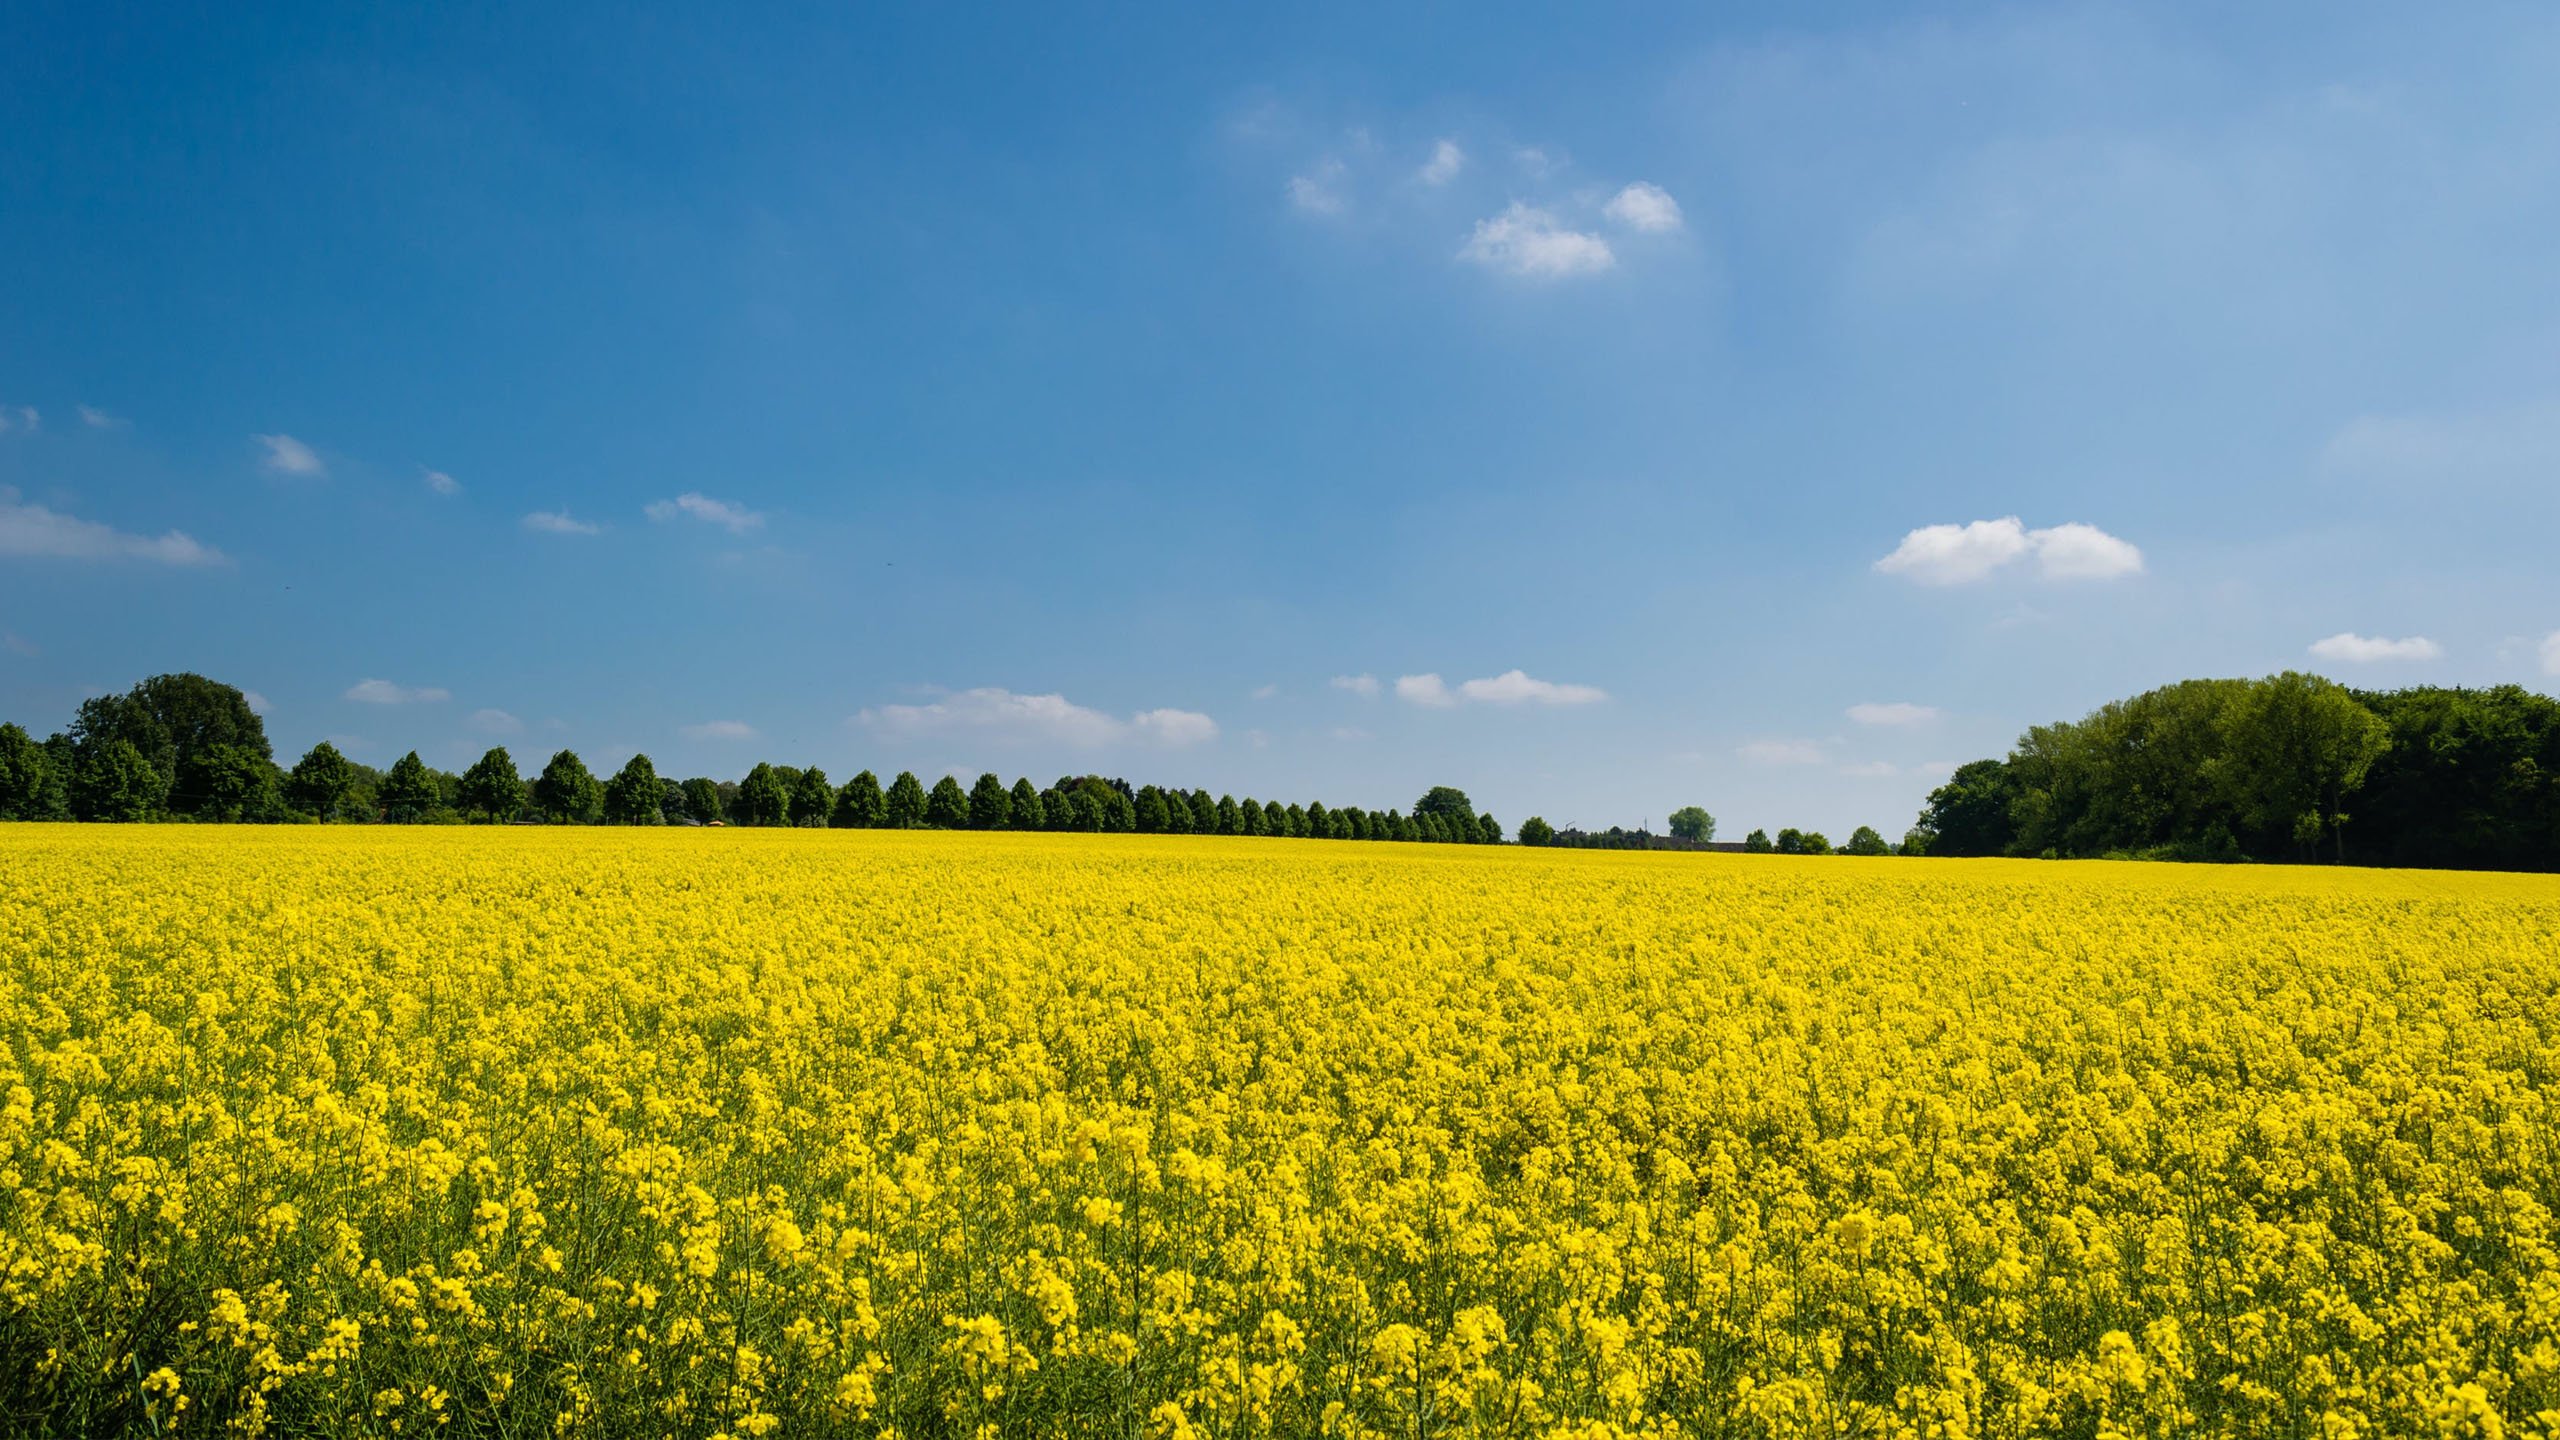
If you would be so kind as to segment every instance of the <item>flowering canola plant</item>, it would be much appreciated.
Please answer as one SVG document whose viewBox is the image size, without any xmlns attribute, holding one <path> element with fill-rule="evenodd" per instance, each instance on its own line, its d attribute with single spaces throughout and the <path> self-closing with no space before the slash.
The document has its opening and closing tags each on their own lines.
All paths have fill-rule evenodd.
<svg viewBox="0 0 2560 1440">
<path fill-rule="evenodd" d="M 0 1412 L 21 1432 L 191 1434 L 1469 1436 L 2530 1436 L 2560 1434 L 2559 1115 L 2560 880 L 2514 876 L 1561 852 L 1177 838 L 865 832 L 0 827 Z"/>
</svg>

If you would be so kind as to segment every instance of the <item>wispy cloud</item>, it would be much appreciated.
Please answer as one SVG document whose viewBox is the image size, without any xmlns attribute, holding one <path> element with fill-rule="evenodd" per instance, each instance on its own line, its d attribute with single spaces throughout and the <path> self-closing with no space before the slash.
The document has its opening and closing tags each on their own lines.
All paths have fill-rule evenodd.
<svg viewBox="0 0 2560 1440">
<path fill-rule="evenodd" d="M 157 536 L 136 535 L 58 512 L 41 505 L 22 502 L 16 489 L 0 485 L 0 555 L 71 560 L 130 560 L 180 567 L 212 567 L 230 563 L 222 553 L 174 529 Z"/>
<path fill-rule="evenodd" d="M 1364 673 L 1356 675 L 1336 675 L 1327 682 L 1333 688 L 1344 690 L 1364 698 L 1375 698 L 1380 692 L 1380 683 L 1373 674 Z"/>
<path fill-rule="evenodd" d="M 2032 556 L 2041 577 L 2051 580 L 2106 580 L 2141 574 L 2145 564 L 2139 548 L 2096 527 L 2076 522 L 2030 531 L 2014 516 L 1963 524 L 1934 524 L 1909 531 L 1894 551 L 1874 563 L 1875 570 L 1933 586 L 1953 586 L 1979 581 L 2015 562 Z"/>
<path fill-rule="evenodd" d="M 11 654 L 27 658 L 35 658 L 41 654 L 39 647 L 13 631 L 0 631 L 0 649 Z"/>
<path fill-rule="evenodd" d="M 600 533 L 602 527 L 597 524 L 576 520 L 564 510 L 531 512 L 522 517 L 521 524 L 526 530 L 538 533 L 564 535 L 591 536 Z"/>
<path fill-rule="evenodd" d="M 2560 676 L 2560 630 L 2555 630 L 2544 637 L 2539 646 L 2539 657 L 2543 671 L 2547 675 Z"/>
<path fill-rule="evenodd" d="M 1755 765 L 1774 767 L 1819 765 L 1829 758 L 1820 742 L 1806 739 L 1763 739 L 1745 743 L 1736 749 L 1737 756 Z"/>
<path fill-rule="evenodd" d="M 367 678 L 350 687 L 341 698 L 361 703 L 386 706 L 444 702 L 450 699 L 450 691 L 440 687 L 409 687 L 378 678 Z"/>
<path fill-rule="evenodd" d="M 1625 186 L 1606 205 L 1603 212 L 1608 218 L 1632 230 L 1648 233 L 1663 233 L 1679 230 L 1683 224 L 1682 211 L 1675 199 L 1665 190 L 1647 182 L 1638 181 Z"/>
<path fill-rule="evenodd" d="M 495 708 L 483 708 L 474 711 L 465 722 L 473 730 L 494 735 L 517 734 L 524 730 L 523 722 L 516 716 L 504 710 Z"/>
<path fill-rule="evenodd" d="M 1468 242 L 1457 254 L 1460 259 L 1515 276 L 1550 279 L 1597 273 L 1614 267 L 1617 258 L 1606 240 L 1597 234 L 1571 229 L 1548 210 L 1515 201 L 1501 215 L 1478 221 Z"/>
<path fill-rule="evenodd" d="M 2441 658 L 2444 652 L 2438 643 L 2426 637 L 2389 638 L 2364 636 L 2350 632 L 2341 632 L 2313 642 L 2308 648 L 2310 654 L 2320 659 L 2342 663 L 2365 664 L 2392 661 L 2427 661 Z"/>
<path fill-rule="evenodd" d="M 1347 200 L 1342 189 L 1346 176 L 1346 168 L 1340 160 L 1328 157 L 1306 172 L 1291 177 L 1284 188 L 1293 207 L 1303 213 L 1330 217 L 1342 214 L 1347 209 Z"/>
<path fill-rule="evenodd" d="M 762 514 L 733 503 L 712 499 L 698 492 L 688 492 L 672 499 L 653 502 L 644 508 L 650 520 L 662 522 L 681 517 L 687 517 L 723 528 L 734 534 L 745 534 L 762 526 L 766 520 Z"/>
<path fill-rule="evenodd" d="M 1572 706 L 1599 703 L 1609 698 L 1604 690 L 1588 685 L 1539 680 L 1516 668 L 1495 676 L 1468 680 L 1451 687 L 1436 673 L 1401 676 L 1394 684 L 1397 696 L 1409 703 L 1428 708 L 1446 708 L 1461 704 Z"/>
<path fill-rule="evenodd" d="M 243 692 L 244 703 L 257 715 L 264 717 L 271 713 L 272 706 L 267 697 L 256 691 L 251 690 Z"/>
<path fill-rule="evenodd" d="M 421 467 L 423 484 L 434 494 L 444 497 L 451 497 L 460 494 L 463 487 L 451 474 L 434 469 Z"/>
<path fill-rule="evenodd" d="M 757 739 L 760 732 L 745 722 L 734 720 L 715 720 L 706 722 L 681 726 L 678 731 L 684 738 L 700 741 L 712 740 L 729 741 Z"/>
<path fill-rule="evenodd" d="M 1465 166 L 1466 156 L 1462 148 L 1452 140 L 1444 138 L 1435 142 L 1431 156 L 1416 173 L 1416 178 L 1426 185 L 1437 187 L 1446 185 L 1455 178 Z"/>
<path fill-rule="evenodd" d="M 853 719 L 878 735 L 895 739 L 966 735 L 1004 743 L 1055 743 L 1083 749 L 1136 741 L 1168 746 L 1188 746 L 1216 739 L 1219 729 L 1211 716 L 1168 707 L 1138 712 L 1126 720 L 1069 701 L 1060 694 L 1021 694 L 999 687 L 983 687 L 955 693 L 923 705 L 886 705 L 862 710 Z"/>
<path fill-rule="evenodd" d="M 1875 726 L 1910 726 L 1937 720 L 1941 712 L 1934 707 L 1907 702 L 1867 702 L 1850 706 L 1845 713 L 1849 719 L 1859 724 Z"/>
<path fill-rule="evenodd" d="M 1900 773 L 1899 768 L 1891 762 L 1878 760 L 1851 763 L 1840 767 L 1839 774 L 1854 778 L 1881 778 L 1894 776 Z"/>
<path fill-rule="evenodd" d="M 41 414 L 34 407 L 0 405 L 0 433 L 6 433 L 14 429 L 32 433 L 41 430 Z"/>
<path fill-rule="evenodd" d="M 102 409 L 85 404 L 79 404 L 74 408 L 84 425 L 91 429 L 108 430 L 124 428 L 129 422 Z"/>
<path fill-rule="evenodd" d="M 271 474 L 300 477 L 321 477 L 326 475 L 325 463 L 308 444 L 288 434 L 261 434 L 251 437 L 264 451 L 260 463 Z"/>
<path fill-rule="evenodd" d="M 1280 692 L 1280 687 L 1275 682 L 1256 687 L 1249 692 L 1252 699 L 1258 701 L 1266 701 L 1276 697 Z"/>
</svg>

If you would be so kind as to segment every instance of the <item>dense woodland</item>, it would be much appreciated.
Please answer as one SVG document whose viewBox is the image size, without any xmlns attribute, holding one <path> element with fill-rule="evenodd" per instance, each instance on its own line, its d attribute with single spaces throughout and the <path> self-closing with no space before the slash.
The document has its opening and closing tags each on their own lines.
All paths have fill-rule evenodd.
<svg viewBox="0 0 2560 1440">
<path fill-rule="evenodd" d="M 1931 797 L 1905 848 L 1938 855 L 2083 857 L 2116 856 L 2217 861 L 2324 861 L 2384 866 L 2548 871 L 2560 867 L 2560 702 L 2515 686 L 2354 691 L 2315 676 L 2287 673 L 2259 680 L 2190 680 L 2107 705 L 2079 722 L 2032 727 L 2007 756 L 1963 765 Z"/>
<path fill-rule="evenodd" d="M 493 747 L 459 775 L 434 769 L 412 751 L 384 771 L 353 761 L 324 740 L 287 769 L 277 764 L 260 718 L 237 688 L 192 673 L 150 677 L 126 693 L 86 700 L 67 729 L 39 742 L 19 724 L 0 725 L 0 819 L 112 821 L 661 824 L 1181 833 L 1498 844 L 1503 827 L 1453 787 L 1433 787 L 1408 811 L 1245 799 L 1095 776 L 1064 776 L 1045 788 L 984 773 L 968 789 L 948 775 L 928 786 L 904 770 L 885 785 L 867 769 L 838 786 L 819 768 L 759 763 L 738 781 L 660 777 L 647 755 L 635 755 L 611 777 L 597 777 L 572 750 L 560 750 L 528 781 L 506 748 Z"/>
</svg>

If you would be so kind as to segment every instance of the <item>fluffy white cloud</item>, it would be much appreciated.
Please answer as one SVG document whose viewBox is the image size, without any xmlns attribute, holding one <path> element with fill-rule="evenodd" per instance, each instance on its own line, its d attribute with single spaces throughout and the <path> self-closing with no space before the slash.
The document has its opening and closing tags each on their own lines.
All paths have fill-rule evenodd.
<svg viewBox="0 0 2560 1440">
<path fill-rule="evenodd" d="M 2318 658 L 2335 662 L 2363 664 L 2390 661 L 2421 661 L 2441 658 L 2443 650 L 2434 640 L 2424 637 L 2391 638 L 2365 636 L 2349 632 L 2342 632 L 2319 640 L 2309 646 L 2309 653 Z"/>
<path fill-rule="evenodd" d="M 1845 713 L 1849 719 L 1859 724 L 1879 726 L 1907 726 L 1925 723 L 1936 720 L 1941 712 L 1934 707 L 1907 702 L 1884 703 L 1868 702 L 1850 706 Z"/>
<path fill-rule="evenodd" d="M 1503 705 L 1534 704 L 1555 706 L 1597 703 L 1608 699 L 1605 692 L 1593 686 L 1537 680 L 1516 668 L 1497 676 L 1464 681 L 1458 688 L 1459 697 L 1468 701 Z"/>
<path fill-rule="evenodd" d="M 2543 672 L 2548 675 L 2560 676 L 2560 630 L 2555 630 L 2546 636 L 2539 644 L 2539 656 Z"/>
<path fill-rule="evenodd" d="M 979 736 L 1006 742 L 1042 742 L 1089 748 L 1136 740 L 1167 746 L 1184 746 L 1214 740 L 1220 732 L 1215 722 L 1205 714 L 1175 709 L 1141 710 L 1126 721 L 1097 710 L 1072 703 L 1059 694 L 1023 695 L 998 687 L 983 687 L 955 693 L 923 705 L 886 705 L 862 710 L 855 721 L 888 738 L 916 738 L 958 734 Z"/>
<path fill-rule="evenodd" d="M 1768 739 L 1749 742 L 1737 747 L 1735 754 L 1754 765 L 1770 766 L 1793 766 L 1822 764 L 1827 757 L 1821 744 L 1817 741 L 1801 739 Z"/>
<path fill-rule="evenodd" d="M 287 434 L 262 434 L 251 437 L 266 450 L 260 464 L 272 474 L 315 477 L 326 475 L 325 465 L 309 445 Z"/>
<path fill-rule="evenodd" d="M 724 528 L 735 534 L 744 534 L 763 526 L 764 515 L 736 504 L 712 499 L 697 492 L 688 492 L 672 499 L 653 502 L 644 508 L 649 519 L 662 522 L 679 517 L 687 517 Z"/>
<path fill-rule="evenodd" d="M 525 727 L 519 718 L 501 709 L 484 708 L 474 711 L 465 722 L 470 728 L 483 733 L 499 735 L 520 733 Z"/>
<path fill-rule="evenodd" d="M 1331 678 L 1329 684 L 1334 688 L 1345 690 L 1363 698 L 1375 698 L 1380 692 L 1380 683 L 1373 674 L 1363 673 L 1358 675 L 1338 675 Z"/>
<path fill-rule="evenodd" d="M 368 678 L 361 681 L 344 692 L 343 698 L 355 702 L 379 705 L 397 705 L 444 702 L 450 699 L 450 692 L 440 687 L 406 687 L 387 680 Z"/>
<path fill-rule="evenodd" d="M 1613 221 L 1640 232 L 1655 233 L 1669 232 L 1681 228 L 1683 221 L 1681 209 L 1668 192 L 1652 184 L 1639 181 L 1626 186 L 1604 206 L 1604 214 Z"/>
<path fill-rule="evenodd" d="M 16 407 L 0 406 L 0 434 L 15 428 L 33 433 L 41 429 L 41 415 L 34 407 L 20 406 Z"/>
<path fill-rule="evenodd" d="M 1168 708 L 1140 711 L 1132 717 L 1131 724 L 1136 733 L 1157 744 L 1174 747 L 1188 746 L 1216 740 L 1220 729 L 1212 718 L 1202 713 Z"/>
<path fill-rule="evenodd" d="M 17 489 L 0 485 L 0 555 L 75 560 L 135 560 L 181 567 L 219 566 L 230 563 L 223 554 L 174 529 L 155 537 L 128 533 L 20 500 Z"/>
<path fill-rule="evenodd" d="M 1516 201 L 1499 216 L 1478 221 L 1468 242 L 1458 253 L 1458 258 L 1512 275 L 1540 278 L 1557 278 L 1601 272 L 1614 266 L 1616 257 L 1604 237 L 1564 226 L 1551 212 Z"/>
<path fill-rule="evenodd" d="M 92 429 L 107 430 L 123 428 L 127 422 L 120 418 L 102 409 L 85 404 L 79 404 L 74 408 L 84 424 Z"/>
<path fill-rule="evenodd" d="M 422 481 L 430 491 L 439 496 L 449 497 L 459 494 L 463 488 L 457 480 L 448 473 L 422 467 Z"/>
<path fill-rule="evenodd" d="M 1466 161 L 1465 152 L 1453 141 L 1445 138 L 1436 141 L 1431 158 L 1417 171 L 1417 176 L 1424 184 L 1436 187 L 1445 185 L 1459 174 Z"/>
<path fill-rule="evenodd" d="M 1937 587 L 1977 582 L 2011 563 L 2032 555 L 2043 578 L 2055 580 L 2090 580 L 2119 578 L 2143 572 L 2144 564 L 2140 549 L 2091 525 L 2076 522 L 2029 531 L 2017 516 L 1966 523 L 1928 525 L 1908 532 L 1893 552 L 1875 562 L 1875 570 Z"/>
<path fill-rule="evenodd" d="M 679 727 L 679 733 L 685 738 L 693 740 L 749 740 L 758 738 L 758 731 L 747 723 L 734 720 L 716 720 L 697 724 L 690 724 Z"/>
<path fill-rule="evenodd" d="M 1455 705 L 1458 701 L 1437 673 L 1400 676 L 1395 682 L 1394 687 L 1397 697 L 1409 703 L 1432 708 L 1443 708 Z"/>
<path fill-rule="evenodd" d="M 538 533 L 565 535 L 591 536 L 600 533 L 601 527 L 593 523 L 576 520 L 564 510 L 531 512 L 522 517 L 521 524 L 526 530 Z"/>
</svg>

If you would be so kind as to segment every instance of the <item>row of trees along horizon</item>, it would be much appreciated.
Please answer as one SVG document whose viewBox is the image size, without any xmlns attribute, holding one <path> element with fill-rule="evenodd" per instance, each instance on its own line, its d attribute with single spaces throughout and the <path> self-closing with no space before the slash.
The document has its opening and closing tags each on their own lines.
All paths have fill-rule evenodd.
<svg viewBox="0 0 2560 1440">
<path fill-rule="evenodd" d="M 635 755 L 612 777 L 599 779 L 572 750 L 562 749 L 528 782 L 505 747 L 493 747 L 460 774 L 433 769 L 412 750 L 385 771 L 361 764 L 323 740 L 288 770 L 276 765 L 262 722 L 239 689 L 195 674 L 151 676 L 127 693 L 84 700 L 68 729 L 38 743 L 22 725 L 0 723 L 0 819 L 115 821 L 182 819 L 215 822 L 376 821 L 389 823 L 724 824 L 771 826 L 1179 833 L 1499 844 L 1504 828 L 1455 787 L 1434 786 L 1407 812 L 1235 798 L 1091 775 L 1065 776 L 1045 789 L 983 773 L 969 789 L 947 774 L 929 787 L 905 770 L 884 786 L 869 769 L 836 787 L 822 769 L 758 763 L 738 782 L 661 777 L 646 754 Z"/>
<path fill-rule="evenodd" d="M 1967 763 L 1936 789 L 1899 845 L 1862 825 L 1837 852 L 1819 831 L 1754 831 L 1737 849 L 1765 853 L 2326 862 L 2433 868 L 2560 869 L 2560 702 L 2516 686 L 2361 691 L 2289 671 L 2263 679 L 2183 681 L 2102 707 L 2080 721 L 2032 727 L 2006 757 Z M 884 786 L 867 770 L 838 788 L 820 769 L 759 764 L 737 782 L 659 777 L 645 755 L 603 780 L 563 749 L 528 783 L 501 746 L 458 775 L 427 767 L 413 750 L 384 772 L 351 760 L 324 741 L 287 771 L 276 764 L 261 721 L 235 686 L 180 673 L 83 702 L 68 729 L 40 742 L 17 724 L 0 724 L 0 819 L 622 823 L 699 823 L 1116 831 L 1494 843 L 1504 830 L 1455 787 L 1434 787 L 1408 812 L 1253 801 L 1093 776 L 1065 776 L 1046 788 L 985 774 L 969 789 L 947 775 L 928 787 L 907 771 Z M 1519 828 L 1520 844 L 1620 849 L 1711 848 L 1715 821 L 1702 807 L 1675 810 L 1667 837 L 1643 829 L 1559 830 L 1534 815 Z"/>
</svg>

